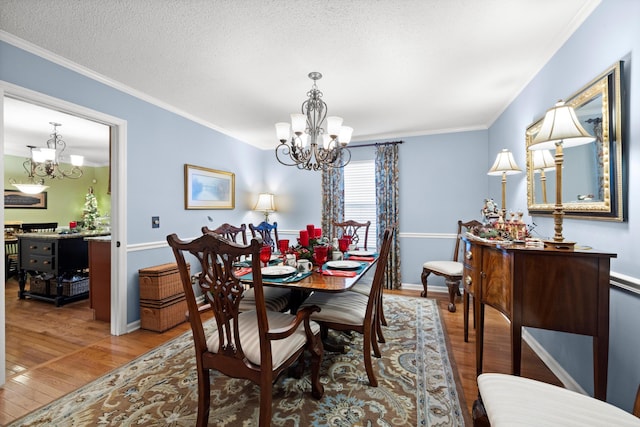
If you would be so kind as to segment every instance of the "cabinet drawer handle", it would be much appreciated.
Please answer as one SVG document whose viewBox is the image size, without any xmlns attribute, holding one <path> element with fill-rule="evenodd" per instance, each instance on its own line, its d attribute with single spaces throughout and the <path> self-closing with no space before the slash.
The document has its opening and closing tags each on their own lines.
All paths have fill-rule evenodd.
<svg viewBox="0 0 640 427">
<path fill-rule="evenodd" d="M 37 264 L 38 262 L 37 260 L 31 259 L 29 261 L 30 264 Z"/>
<path fill-rule="evenodd" d="M 465 258 L 468 260 L 472 259 L 472 251 L 466 251 L 465 254 Z"/>
<path fill-rule="evenodd" d="M 465 280 L 466 285 L 471 286 L 472 282 L 472 278 L 471 276 L 467 276 L 466 275 Z"/>
<path fill-rule="evenodd" d="M 29 249 L 33 250 L 38 249 L 38 246 L 34 245 L 30 245 L 29 248 Z"/>
</svg>

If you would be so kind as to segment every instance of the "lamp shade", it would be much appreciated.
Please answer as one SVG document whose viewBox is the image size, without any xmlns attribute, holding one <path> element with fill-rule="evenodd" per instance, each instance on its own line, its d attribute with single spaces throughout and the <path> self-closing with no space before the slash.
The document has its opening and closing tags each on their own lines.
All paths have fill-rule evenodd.
<svg viewBox="0 0 640 427">
<path fill-rule="evenodd" d="M 258 200 L 254 208 L 254 210 L 267 212 L 271 212 L 275 211 L 274 195 L 269 193 L 260 193 L 258 199 Z"/>
<path fill-rule="evenodd" d="M 542 170 L 548 170 L 555 169 L 555 162 L 553 157 L 549 150 L 533 150 L 531 154 L 532 154 L 532 168 L 536 173 Z"/>
<path fill-rule="evenodd" d="M 522 172 L 516 163 L 511 152 L 504 148 L 501 152 L 499 152 L 493 165 L 489 171 L 488 170 L 488 175 L 502 175 L 503 173 L 508 175 L 512 174 L 516 174 Z"/>
<path fill-rule="evenodd" d="M 49 187 L 45 185 L 32 183 L 33 184 L 22 184 L 14 183 L 13 185 L 21 192 L 27 194 L 37 194 L 41 193 Z"/>
<path fill-rule="evenodd" d="M 589 143 L 596 139 L 582 127 L 577 117 L 573 108 L 560 100 L 550 109 L 546 113 L 539 131 L 528 148 L 532 150 L 554 149 L 557 143 L 562 143 L 563 147 L 571 147 Z"/>
<path fill-rule="evenodd" d="M 286 122 L 280 122 L 275 124 L 277 137 L 281 142 L 286 141 L 289 139 L 291 130 L 290 124 Z"/>
</svg>

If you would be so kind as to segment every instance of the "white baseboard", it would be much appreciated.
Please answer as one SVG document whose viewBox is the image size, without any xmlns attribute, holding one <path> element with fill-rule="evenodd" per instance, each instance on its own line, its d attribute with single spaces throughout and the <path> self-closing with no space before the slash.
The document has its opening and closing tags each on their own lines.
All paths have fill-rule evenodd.
<svg viewBox="0 0 640 427">
<path fill-rule="evenodd" d="M 401 283 L 400 289 L 405 290 L 412 290 L 423 291 L 424 289 L 422 284 L 405 283 Z M 448 293 L 448 289 L 447 287 L 439 286 L 430 286 L 428 292 L 431 293 L 431 292 L 438 293 Z"/>
<path fill-rule="evenodd" d="M 531 347 L 534 352 L 542 361 L 554 374 L 563 384 L 565 388 L 588 396 L 588 394 L 541 345 L 537 341 L 524 327 L 522 336 L 524 341 Z"/>
</svg>

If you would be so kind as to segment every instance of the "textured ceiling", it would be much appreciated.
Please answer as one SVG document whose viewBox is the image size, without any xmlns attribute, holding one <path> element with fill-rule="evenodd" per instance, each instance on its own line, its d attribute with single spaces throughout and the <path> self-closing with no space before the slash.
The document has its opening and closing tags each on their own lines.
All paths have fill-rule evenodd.
<svg viewBox="0 0 640 427">
<path fill-rule="evenodd" d="M 274 122 L 287 121 L 291 112 L 297 112 L 313 82 L 306 77 L 310 71 L 320 71 L 324 77 L 318 83 L 331 115 L 343 116 L 345 125 L 354 127 L 354 140 L 371 140 L 450 131 L 488 128 L 600 1 L 596 0 L 315 0 L 311 1 L 245 0 L 82 0 L 0 0 L 0 28 L 6 35 L 30 42 L 102 76 L 119 87 L 127 86 L 139 95 L 260 148 L 276 147 Z"/>
</svg>

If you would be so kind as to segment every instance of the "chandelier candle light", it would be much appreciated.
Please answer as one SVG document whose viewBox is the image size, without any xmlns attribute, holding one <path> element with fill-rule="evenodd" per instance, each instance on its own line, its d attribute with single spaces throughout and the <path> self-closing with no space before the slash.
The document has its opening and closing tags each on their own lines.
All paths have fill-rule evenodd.
<svg viewBox="0 0 640 427">
<path fill-rule="evenodd" d="M 573 108 L 560 100 L 550 109 L 546 113 L 539 131 L 529 146 L 529 150 L 542 150 L 555 148 L 556 194 L 556 200 L 553 213 L 555 234 L 551 243 L 557 248 L 570 249 L 574 248 L 575 242 L 565 241 L 562 232 L 562 226 L 564 213 L 562 201 L 562 179 L 563 149 L 589 143 L 595 140 L 581 125 Z"/>
<path fill-rule="evenodd" d="M 318 72 L 312 72 L 307 76 L 313 80 L 313 86 L 307 94 L 308 99 L 303 102 L 301 109 L 302 113 L 291 114 L 291 124 L 284 122 L 275 124 L 277 136 L 280 143 L 276 148 L 276 158 L 281 164 L 307 170 L 318 170 L 325 166 L 336 168 L 341 168 L 348 164 L 351 158 L 351 154 L 347 146 L 351 139 L 353 128 L 346 126 L 342 126 L 343 118 L 333 116 L 327 117 L 327 105 L 322 99 L 323 93 L 317 88 L 316 81 L 322 78 L 322 74 Z M 323 127 L 326 119 L 326 129 Z"/>
<path fill-rule="evenodd" d="M 515 162 L 512 154 L 508 149 L 504 149 L 500 152 L 499 152 L 493 165 L 487 174 L 493 176 L 502 175 L 502 207 L 503 218 L 506 211 L 506 175 L 516 174 L 522 172 Z"/>
<path fill-rule="evenodd" d="M 49 187 L 44 185 L 44 178 L 59 179 L 67 178 L 74 179 L 80 178 L 83 174 L 81 167 L 83 163 L 83 157 L 78 155 L 70 155 L 69 158 L 72 166 L 70 170 L 65 170 L 61 168 L 60 161 L 64 158 L 63 153 L 66 147 L 66 143 L 57 132 L 57 127 L 62 125 L 58 123 L 50 122 L 53 127 L 53 132 L 50 139 L 46 143 L 46 147 L 38 148 L 29 144 L 30 157 L 22 164 L 28 176 L 29 182 L 25 184 L 16 183 L 14 179 L 9 181 L 23 193 L 32 194 L 37 194 Z"/>
</svg>

